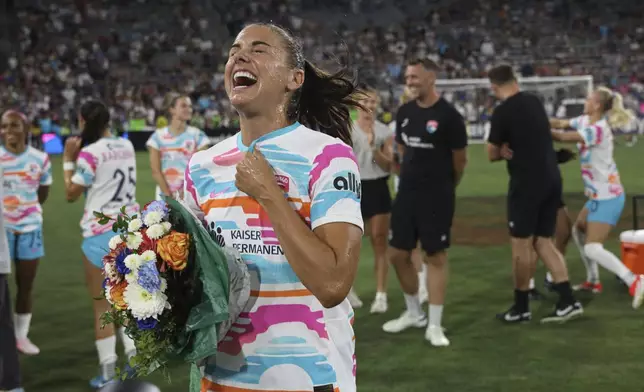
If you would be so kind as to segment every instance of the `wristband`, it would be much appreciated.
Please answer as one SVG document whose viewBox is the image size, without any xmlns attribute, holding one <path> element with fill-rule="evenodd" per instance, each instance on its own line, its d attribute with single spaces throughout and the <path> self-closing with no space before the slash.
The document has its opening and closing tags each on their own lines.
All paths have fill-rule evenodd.
<svg viewBox="0 0 644 392">
<path fill-rule="evenodd" d="M 70 161 L 67 161 L 63 162 L 63 167 L 64 171 L 73 171 L 75 168 L 75 163 Z"/>
</svg>

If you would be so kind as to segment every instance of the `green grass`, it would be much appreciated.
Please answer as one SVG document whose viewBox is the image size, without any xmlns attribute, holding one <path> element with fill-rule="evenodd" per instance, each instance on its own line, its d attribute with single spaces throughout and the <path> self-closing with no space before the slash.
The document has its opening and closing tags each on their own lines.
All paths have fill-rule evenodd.
<svg viewBox="0 0 644 392">
<path fill-rule="evenodd" d="M 392 271 L 389 290 L 390 310 L 386 315 L 369 316 L 368 305 L 374 294 L 372 250 L 365 240 L 356 287 L 366 306 L 357 311 L 355 325 L 357 340 L 358 384 L 360 391 L 373 392 L 439 391 L 444 392 L 485 391 L 495 392 L 512 391 L 606 391 L 639 390 L 644 341 L 641 337 L 643 314 L 631 311 L 629 296 L 604 270 L 605 293 L 590 302 L 590 297 L 582 297 L 588 306 L 585 318 L 563 326 L 541 326 L 536 322 L 523 326 L 503 326 L 494 321 L 494 314 L 508 306 L 511 296 L 510 257 L 506 239 L 504 192 L 508 184 L 504 164 L 490 164 L 483 158 L 484 146 L 470 146 L 470 161 L 465 179 L 460 187 L 454 236 L 456 244 L 450 252 L 451 278 L 443 322 L 453 345 L 446 349 L 435 349 L 423 340 L 423 331 L 417 330 L 390 337 L 381 331 L 381 324 L 403 311 L 402 296 Z M 50 198 L 44 209 L 46 253 L 36 281 L 34 318 L 30 336 L 43 352 L 38 356 L 21 359 L 27 391 L 75 392 L 88 391 L 87 380 L 96 374 L 97 362 L 93 337 L 91 301 L 85 289 L 80 247 L 81 240 L 78 225 L 83 203 L 67 204 L 63 197 L 61 160 L 54 157 L 55 181 Z M 639 164 L 644 145 L 633 148 L 618 148 L 617 159 L 628 194 L 644 193 L 644 181 Z M 568 204 L 575 215 L 583 202 L 577 161 L 563 166 Z M 153 198 L 154 188 L 145 153 L 138 156 L 138 200 L 143 203 Z M 151 378 L 164 391 L 187 391 L 187 366 L 179 365 L 172 369 L 172 384 L 158 377 Z M 571 246 L 567 259 L 574 281 L 584 277 L 577 251 Z M 551 309 L 553 298 L 532 305 L 536 317 Z M 622 220 L 622 230 L 630 224 L 630 204 Z M 619 252 L 614 238 L 608 246 L 614 251 Z"/>
</svg>

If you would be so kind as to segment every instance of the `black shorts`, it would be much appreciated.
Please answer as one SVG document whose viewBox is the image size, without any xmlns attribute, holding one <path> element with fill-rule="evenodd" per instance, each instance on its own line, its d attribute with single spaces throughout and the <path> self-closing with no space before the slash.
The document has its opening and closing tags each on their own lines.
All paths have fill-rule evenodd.
<svg viewBox="0 0 644 392">
<path fill-rule="evenodd" d="M 455 192 L 418 191 L 400 190 L 395 199 L 393 204 L 391 220 L 390 246 L 397 249 L 410 251 L 416 248 L 417 243 L 420 239 L 422 249 L 429 254 L 433 254 L 449 248 L 450 244 L 450 237 L 455 205 Z"/>
<path fill-rule="evenodd" d="M 542 237 L 552 237 L 555 232 L 558 211 L 562 206 L 562 198 L 561 183 L 558 182 L 550 186 L 527 189 L 511 190 L 507 199 L 507 205 L 508 223 L 510 235 L 515 238 L 525 238 L 533 236 Z"/>
<path fill-rule="evenodd" d="M 363 220 L 367 220 L 377 215 L 390 213 L 392 203 L 387 176 L 382 178 L 370 180 L 361 180 L 361 209 Z"/>
</svg>

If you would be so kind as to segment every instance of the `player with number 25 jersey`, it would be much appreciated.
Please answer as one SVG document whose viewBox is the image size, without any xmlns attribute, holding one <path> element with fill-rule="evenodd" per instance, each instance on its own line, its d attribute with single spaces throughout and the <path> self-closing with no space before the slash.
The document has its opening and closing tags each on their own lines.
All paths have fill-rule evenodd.
<svg viewBox="0 0 644 392">
<path fill-rule="evenodd" d="M 72 178 L 72 182 L 87 188 L 84 212 L 80 223 L 84 238 L 83 251 L 90 262 L 98 267 L 102 267 L 102 257 L 108 247 L 109 240 L 114 234 L 111 229 L 112 222 L 105 225 L 100 224 L 92 212 L 100 211 L 109 216 L 116 216 L 125 205 L 127 215 L 135 213 L 140 208 L 135 198 L 136 184 L 136 163 L 134 147 L 129 140 L 115 137 L 103 137 L 97 141 L 84 147 L 79 154 L 75 173 Z"/>
</svg>

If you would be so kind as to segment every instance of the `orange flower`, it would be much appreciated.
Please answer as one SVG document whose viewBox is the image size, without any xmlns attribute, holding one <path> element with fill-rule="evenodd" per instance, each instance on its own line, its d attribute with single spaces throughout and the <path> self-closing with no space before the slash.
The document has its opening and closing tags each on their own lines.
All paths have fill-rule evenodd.
<svg viewBox="0 0 644 392">
<path fill-rule="evenodd" d="M 190 238 L 188 234 L 172 231 L 157 241 L 157 252 L 164 261 L 173 269 L 177 271 L 181 271 L 187 266 L 189 251 L 189 246 Z"/>
<path fill-rule="evenodd" d="M 123 281 L 111 287 L 110 294 L 110 298 L 114 306 L 118 310 L 126 310 L 127 306 L 124 299 L 124 292 L 128 284 L 124 279 Z"/>
</svg>

